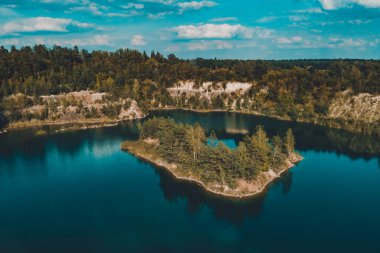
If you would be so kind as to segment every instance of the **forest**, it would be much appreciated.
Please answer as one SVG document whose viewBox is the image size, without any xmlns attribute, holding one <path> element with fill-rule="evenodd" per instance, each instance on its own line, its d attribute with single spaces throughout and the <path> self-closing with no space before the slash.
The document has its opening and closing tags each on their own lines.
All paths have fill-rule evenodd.
<svg viewBox="0 0 380 253">
<path fill-rule="evenodd" d="M 191 125 L 180 124 L 171 119 L 163 118 L 152 118 L 139 125 L 140 141 L 149 140 L 147 141 L 157 140 L 158 144 L 152 152 L 156 152 L 167 162 L 176 164 L 186 174 L 190 174 L 200 179 L 204 182 L 217 182 L 222 185 L 227 185 L 231 188 L 235 188 L 236 180 L 241 179 L 248 181 L 254 180 L 261 172 L 265 172 L 271 169 L 275 171 L 285 164 L 287 158 L 293 154 L 295 145 L 295 139 L 291 129 L 288 130 L 283 138 L 277 135 L 269 138 L 263 128 L 259 126 L 252 136 L 245 136 L 236 148 L 230 148 L 217 138 L 213 132 L 207 137 L 204 130 L 199 124 Z"/>
<path fill-rule="evenodd" d="M 41 104 L 39 96 L 85 90 L 90 90 L 109 93 L 113 99 L 128 98 L 134 99 L 144 111 L 160 106 L 170 106 L 209 109 L 226 109 L 228 97 L 217 97 L 210 101 L 200 101 L 195 97 L 181 104 L 170 96 L 167 89 L 182 80 L 192 80 L 199 84 L 206 81 L 214 83 L 232 81 L 249 82 L 255 85 L 242 97 L 235 97 L 237 110 L 255 111 L 267 115 L 285 116 L 294 120 L 299 118 L 311 121 L 319 117 L 325 117 L 331 101 L 338 92 L 349 89 L 355 94 L 366 92 L 372 94 L 380 94 L 380 60 L 346 60 L 342 59 L 332 60 L 325 59 L 305 60 L 243 60 L 199 59 L 187 60 L 178 58 L 173 54 L 165 56 L 158 52 L 147 53 L 129 49 L 121 49 L 114 52 L 81 50 L 77 47 L 69 48 L 57 46 L 49 48 L 43 45 L 36 45 L 32 47 L 10 48 L 0 47 L 0 127 L 11 121 L 25 120 L 20 113 L 23 107 Z M 38 119 L 49 117 L 50 108 L 45 115 L 37 115 Z M 367 125 L 360 124 L 351 128 L 365 128 Z M 24 97 L 9 97 L 13 94 L 23 94 Z M 327 122 L 328 125 L 342 124 Z M 246 103 L 252 99 L 252 103 Z"/>
</svg>

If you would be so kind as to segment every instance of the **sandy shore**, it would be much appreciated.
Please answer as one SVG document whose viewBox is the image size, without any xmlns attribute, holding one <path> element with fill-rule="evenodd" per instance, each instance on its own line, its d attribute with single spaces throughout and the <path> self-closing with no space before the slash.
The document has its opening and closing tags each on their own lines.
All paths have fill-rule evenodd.
<svg viewBox="0 0 380 253">
<path fill-rule="evenodd" d="M 94 118 L 92 119 L 70 120 L 71 121 L 53 120 L 41 120 L 27 121 L 11 122 L 6 128 L 6 130 L 10 130 L 17 129 L 35 127 L 39 126 L 58 125 L 63 125 L 76 124 L 80 125 L 89 124 L 108 124 L 120 122 L 118 120 L 114 120 L 107 118 Z"/>
<path fill-rule="evenodd" d="M 219 189 L 224 189 L 224 186 L 215 184 L 206 184 L 197 178 L 194 178 L 192 175 L 188 176 L 180 175 L 178 168 L 175 164 L 170 164 L 165 161 L 161 158 L 156 155 L 136 149 L 133 144 L 137 142 L 128 141 L 121 144 L 121 149 L 130 153 L 135 156 L 156 166 L 165 169 L 171 173 L 176 179 L 192 182 L 202 187 L 207 191 L 218 195 L 226 197 L 239 198 L 245 198 L 254 196 L 259 194 L 264 191 L 271 182 L 280 177 L 283 173 L 287 171 L 294 166 L 304 158 L 301 155 L 294 153 L 291 156 L 291 160 L 287 161 L 286 165 L 282 168 L 276 173 L 270 169 L 270 171 L 261 173 L 255 181 L 249 183 L 255 185 L 254 190 L 247 192 L 241 189 L 233 190 L 231 189 L 226 191 Z"/>
</svg>

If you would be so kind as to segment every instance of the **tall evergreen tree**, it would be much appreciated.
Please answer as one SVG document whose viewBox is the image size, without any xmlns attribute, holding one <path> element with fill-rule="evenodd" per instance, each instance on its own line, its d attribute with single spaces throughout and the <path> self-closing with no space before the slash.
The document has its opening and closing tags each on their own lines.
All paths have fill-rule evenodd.
<svg viewBox="0 0 380 253">
<path fill-rule="evenodd" d="M 278 155 L 279 154 L 280 154 L 283 143 L 282 145 L 282 138 L 277 135 L 272 138 L 272 164 L 275 164 L 276 159 Z"/>
<path fill-rule="evenodd" d="M 295 146 L 295 138 L 291 129 L 289 128 L 286 133 L 285 137 L 284 138 L 284 147 L 288 156 L 289 156 L 294 152 Z"/>
<path fill-rule="evenodd" d="M 271 148 L 269 144 L 269 139 L 266 134 L 262 127 L 259 127 L 255 133 L 255 134 L 250 137 L 246 138 L 245 137 L 247 149 L 251 157 L 252 162 L 254 165 L 255 169 L 259 170 L 260 171 L 266 171 L 269 169 L 270 165 L 270 154 Z"/>
<path fill-rule="evenodd" d="M 193 126 L 194 127 L 189 127 L 189 128 L 186 133 L 186 137 L 192 151 L 193 155 L 193 160 L 194 166 L 196 163 L 198 154 L 200 153 L 206 139 L 206 137 L 203 129 L 198 123 Z"/>
</svg>

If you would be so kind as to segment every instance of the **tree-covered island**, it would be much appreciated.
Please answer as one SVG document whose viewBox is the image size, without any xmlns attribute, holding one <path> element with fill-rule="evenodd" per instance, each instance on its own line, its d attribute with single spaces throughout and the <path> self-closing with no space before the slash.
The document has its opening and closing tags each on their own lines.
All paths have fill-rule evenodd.
<svg viewBox="0 0 380 253">
<path fill-rule="evenodd" d="M 204 130 L 199 124 L 192 125 L 178 124 L 173 119 L 159 118 L 152 118 L 139 125 L 139 139 L 135 141 L 124 141 L 120 147 L 138 157 L 168 170 L 177 178 L 184 180 L 193 181 L 202 186 L 208 191 L 225 196 L 238 197 L 245 197 L 254 195 L 263 191 L 265 187 L 282 173 L 292 167 L 298 162 L 302 160 L 301 156 L 294 151 L 295 140 L 290 128 L 282 139 L 277 135 L 270 139 L 262 127 L 258 127 L 252 136 L 245 136 L 236 148 L 229 148 L 212 133 L 207 137 Z"/>
</svg>

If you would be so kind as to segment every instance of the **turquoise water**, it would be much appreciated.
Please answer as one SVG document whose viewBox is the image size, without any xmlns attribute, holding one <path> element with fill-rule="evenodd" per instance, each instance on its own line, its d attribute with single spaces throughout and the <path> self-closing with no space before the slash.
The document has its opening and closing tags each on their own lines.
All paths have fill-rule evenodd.
<svg viewBox="0 0 380 253">
<path fill-rule="evenodd" d="M 192 123 L 197 121 L 209 131 L 213 130 L 228 146 L 234 146 L 244 134 L 253 132 L 257 125 L 264 125 L 270 135 L 283 133 L 291 126 L 297 138 L 297 148 L 306 159 L 273 184 L 260 196 L 246 200 L 224 199 L 207 193 L 193 184 L 176 181 L 164 171 L 153 167 L 120 150 L 120 144 L 123 140 L 136 138 L 135 122 L 126 123 L 116 127 L 87 130 L 36 137 L 31 134 L 34 130 L 18 131 L 0 135 L 0 252 L 169 252 L 380 252 L 380 192 L 379 139 L 303 124 L 284 122 L 266 118 L 228 113 L 199 114 L 191 112 L 173 111 L 154 113 L 158 115 L 170 116 L 178 121 Z"/>
</svg>

